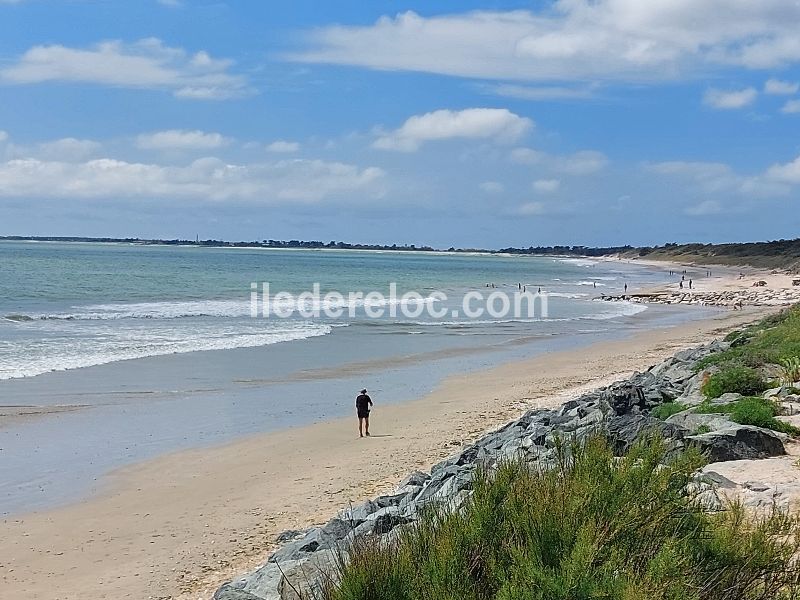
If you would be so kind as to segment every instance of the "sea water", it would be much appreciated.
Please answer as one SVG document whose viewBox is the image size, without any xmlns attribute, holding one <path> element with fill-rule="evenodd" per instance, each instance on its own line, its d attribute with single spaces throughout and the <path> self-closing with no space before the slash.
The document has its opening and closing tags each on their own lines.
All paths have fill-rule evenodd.
<svg viewBox="0 0 800 600">
<path fill-rule="evenodd" d="M 228 441 L 236 437 L 339 417 L 351 413 L 354 394 L 366 386 L 378 403 L 401 402 L 429 393 L 443 377 L 549 351 L 625 336 L 638 329 L 704 316 L 706 312 L 597 300 L 599 296 L 666 282 L 665 271 L 623 262 L 568 258 L 440 253 L 185 247 L 127 244 L 0 242 L 0 406 L 76 407 L 80 409 L 0 422 L 0 513 L 9 514 L 55 505 L 84 496 L 103 484 L 103 474 L 117 467 L 170 451 Z M 293 314 L 287 318 L 252 318 L 253 283 L 260 289 L 267 282 L 271 291 L 300 295 L 317 285 L 322 292 L 387 294 L 392 284 L 400 295 L 416 291 L 424 304 L 433 292 L 441 293 L 444 317 L 388 311 L 376 318 L 369 315 L 363 300 L 345 301 L 343 316 Z M 547 314 L 466 317 L 458 311 L 466 294 L 517 293 L 521 285 L 547 295 Z"/>
</svg>

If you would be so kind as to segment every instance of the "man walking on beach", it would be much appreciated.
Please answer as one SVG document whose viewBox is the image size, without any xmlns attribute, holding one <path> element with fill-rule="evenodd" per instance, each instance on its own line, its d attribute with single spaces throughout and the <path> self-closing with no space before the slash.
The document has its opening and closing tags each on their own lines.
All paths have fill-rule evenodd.
<svg viewBox="0 0 800 600">
<path fill-rule="evenodd" d="M 369 419 L 370 407 L 374 404 L 368 394 L 366 389 L 362 389 L 356 399 L 355 404 L 359 421 L 359 431 L 360 437 L 369 436 Z"/>
</svg>

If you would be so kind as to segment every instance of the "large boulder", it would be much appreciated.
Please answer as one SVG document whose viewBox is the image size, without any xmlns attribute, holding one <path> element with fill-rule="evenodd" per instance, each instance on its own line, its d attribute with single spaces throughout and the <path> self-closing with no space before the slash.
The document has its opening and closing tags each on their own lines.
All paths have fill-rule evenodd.
<svg viewBox="0 0 800 600">
<path fill-rule="evenodd" d="M 666 420 L 667 423 L 673 424 L 683 428 L 691 432 L 695 432 L 700 426 L 707 427 L 710 432 L 735 426 L 736 424 L 729 420 L 725 415 L 719 414 L 704 414 L 696 413 L 691 409 L 670 416 Z"/>
<path fill-rule="evenodd" d="M 615 416 L 608 419 L 606 426 L 607 437 L 613 446 L 616 454 L 620 456 L 626 453 L 637 440 L 648 433 L 660 434 L 666 440 L 681 441 L 687 431 L 675 424 L 665 422 L 645 414 L 638 413 Z"/>
<path fill-rule="evenodd" d="M 280 600 L 279 586 L 283 575 L 281 570 L 284 566 L 288 568 L 293 567 L 294 563 L 290 562 L 280 566 L 273 562 L 269 562 L 252 572 L 237 578 L 221 586 L 213 596 L 213 600 Z"/>
<path fill-rule="evenodd" d="M 687 436 L 686 441 L 698 445 L 703 452 L 707 453 L 710 462 L 719 462 L 749 459 L 760 459 L 787 454 L 779 436 L 773 432 L 762 428 L 743 425 L 735 425 L 727 428 L 700 435 Z"/>
</svg>

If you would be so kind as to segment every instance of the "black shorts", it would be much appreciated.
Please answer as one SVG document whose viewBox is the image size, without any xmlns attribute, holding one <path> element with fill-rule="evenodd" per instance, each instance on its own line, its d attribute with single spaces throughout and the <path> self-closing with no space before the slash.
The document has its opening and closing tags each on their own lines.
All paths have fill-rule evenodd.
<svg viewBox="0 0 800 600">
<path fill-rule="evenodd" d="M 358 417 L 359 419 L 364 418 L 368 418 L 369 416 L 370 411 L 367 409 L 358 409 L 357 411 Z"/>
</svg>

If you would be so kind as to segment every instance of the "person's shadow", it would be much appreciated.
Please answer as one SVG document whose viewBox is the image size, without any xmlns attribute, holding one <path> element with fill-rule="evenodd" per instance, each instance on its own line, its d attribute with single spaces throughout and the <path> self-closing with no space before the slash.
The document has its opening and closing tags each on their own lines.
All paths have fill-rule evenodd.
<svg viewBox="0 0 800 600">
<path fill-rule="evenodd" d="M 392 437 L 392 435 L 390 434 L 370 434 L 370 436 L 368 437 L 377 438 L 388 437 Z"/>
</svg>

